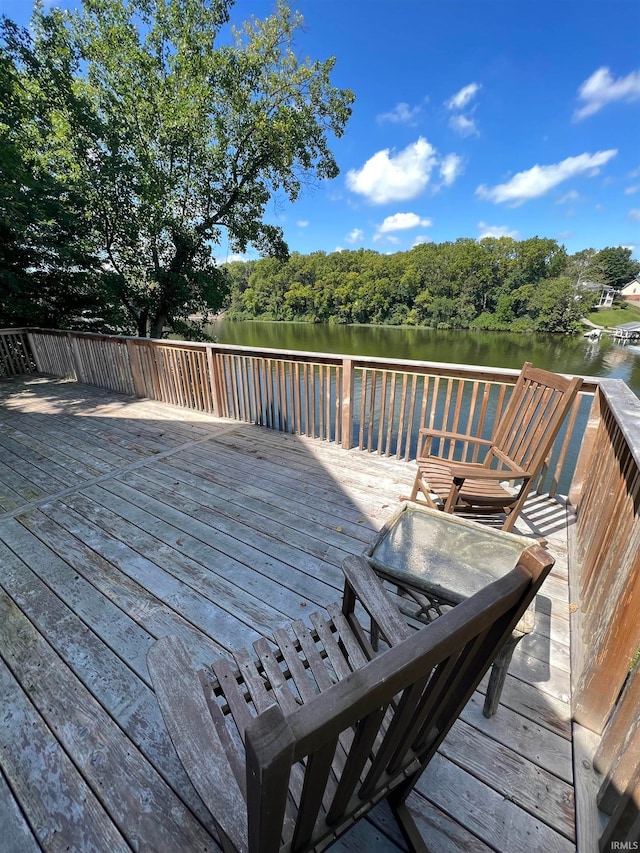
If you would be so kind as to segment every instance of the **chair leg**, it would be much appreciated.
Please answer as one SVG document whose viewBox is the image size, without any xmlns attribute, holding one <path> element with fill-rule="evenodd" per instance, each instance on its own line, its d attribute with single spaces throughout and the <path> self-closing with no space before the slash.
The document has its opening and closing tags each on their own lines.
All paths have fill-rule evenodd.
<svg viewBox="0 0 640 853">
<path fill-rule="evenodd" d="M 429 849 L 422 837 L 416 823 L 407 806 L 404 800 L 401 802 L 390 802 L 390 806 L 393 813 L 404 838 L 408 844 L 410 849 L 416 853 L 430 853 Z"/>
<path fill-rule="evenodd" d="M 458 479 L 454 479 L 451 486 L 444 508 L 444 513 L 453 513 L 454 509 L 458 502 L 458 499 L 464 480 Z"/>
<path fill-rule="evenodd" d="M 423 485 L 422 477 L 419 470 L 414 480 L 410 496 L 408 498 L 402 497 L 399 499 L 404 500 L 409 500 L 421 504 L 423 503 L 432 509 L 438 509 L 441 507 L 438 507 L 431 497 L 429 489 Z M 419 493 L 421 494 L 421 498 L 417 498 Z"/>
<path fill-rule="evenodd" d="M 216 826 L 218 837 L 220 844 L 224 853 L 238 853 L 238 849 L 229 838 L 220 825 L 215 819 L 214 816 L 214 821 Z"/>
</svg>

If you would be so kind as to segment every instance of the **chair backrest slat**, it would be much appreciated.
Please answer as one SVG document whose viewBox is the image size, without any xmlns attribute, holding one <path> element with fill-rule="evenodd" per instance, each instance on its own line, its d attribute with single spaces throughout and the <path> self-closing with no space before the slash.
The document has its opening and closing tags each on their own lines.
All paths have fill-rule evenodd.
<svg viewBox="0 0 640 853">
<path fill-rule="evenodd" d="M 381 744 L 359 790 L 359 796 L 363 799 L 370 797 L 379 781 L 381 776 L 385 772 L 392 759 L 402 747 L 412 722 L 415 718 L 421 701 L 425 695 L 425 688 L 432 674 L 431 670 L 427 675 L 413 682 L 403 692 L 392 719 L 389 724 Z"/>
<path fill-rule="evenodd" d="M 551 372 L 534 368 L 527 362 L 523 367 L 504 414 L 497 425 L 492 439 L 498 456 L 502 455 L 534 476 L 541 470 L 581 383 L 581 378 L 569 379 Z"/>
<path fill-rule="evenodd" d="M 291 844 L 292 850 L 305 849 L 312 837 L 318 816 L 320 812 L 324 795 L 332 768 L 333 760 L 336 750 L 339 746 L 339 741 L 337 737 L 323 745 L 309 756 L 307 761 L 302 794 L 299 805 L 299 815 L 295 828 Z"/>
<path fill-rule="evenodd" d="M 404 746 L 410 745 L 414 751 L 419 752 L 426 737 L 431 729 L 431 721 L 436 709 L 440 703 L 450 681 L 451 675 L 459 660 L 458 656 L 452 655 L 447 659 L 443 660 L 432 673 L 429 685 L 429 693 L 422 705 L 420 711 L 415 717 L 407 733 Z M 398 771 L 406 755 L 406 749 L 399 748 L 389 763 L 389 770 L 393 773 Z"/>
<path fill-rule="evenodd" d="M 383 705 L 358 723 L 352 749 L 349 754 L 332 803 L 327 815 L 327 822 L 330 826 L 344 813 L 360 780 L 362 771 L 369 758 L 379 733 L 382 723 L 387 712 L 387 706 Z"/>
</svg>

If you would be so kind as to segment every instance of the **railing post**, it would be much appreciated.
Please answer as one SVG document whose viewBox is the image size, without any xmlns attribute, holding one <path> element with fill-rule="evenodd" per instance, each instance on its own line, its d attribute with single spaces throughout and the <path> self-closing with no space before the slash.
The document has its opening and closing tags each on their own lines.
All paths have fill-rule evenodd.
<svg viewBox="0 0 640 853">
<path fill-rule="evenodd" d="M 349 358 L 344 358 L 342 364 L 342 390 L 341 413 L 341 425 L 342 449 L 348 449 L 352 447 L 353 411 L 352 403 L 354 394 L 354 382 L 353 361 Z"/>
<path fill-rule="evenodd" d="M 136 349 L 136 345 L 132 339 L 128 338 L 126 342 L 129 364 L 133 380 L 136 397 L 142 398 L 146 397 L 144 381 L 140 367 L 140 361 Z"/>
<path fill-rule="evenodd" d="M 82 368 L 82 358 L 78 344 L 78 340 L 72 332 L 67 332 L 67 339 L 69 342 L 69 350 L 71 353 L 71 360 L 73 363 L 73 368 L 76 373 L 76 382 L 86 382 L 87 380 L 83 369 Z"/>
<path fill-rule="evenodd" d="M 39 373 L 44 373 L 43 368 L 38 349 L 36 345 L 34 336 L 29 329 L 26 334 L 31 352 L 36 366 L 36 371 Z"/>
<path fill-rule="evenodd" d="M 82 368 L 82 359 L 77 339 L 72 332 L 67 332 L 67 338 L 69 342 L 71 355 L 76 375 L 76 381 L 82 382 L 86 382 L 86 377 Z"/>
<path fill-rule="evenodd" d="M 211 389 L 213 412 L 214 417 L 223 417 L 222 396 L 222 390 L 221 378 L 217 359 L 211 346 L 207 346 L 207 360 Z"/>
</svg>

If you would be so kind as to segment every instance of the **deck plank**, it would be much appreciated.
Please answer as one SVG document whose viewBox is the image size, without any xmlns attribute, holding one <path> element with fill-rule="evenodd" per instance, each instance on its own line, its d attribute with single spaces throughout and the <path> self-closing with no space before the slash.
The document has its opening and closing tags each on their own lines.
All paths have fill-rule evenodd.
<svg viewBox="0 0 640 853">
<path fill-rule="evenodd" d="M 66 562 L 77 576 L 93 586 L 109 601 L 114 604 L 154 639 L 170 634 L 180 636 L 192 650 L 195 663 L 199 668 L 208 664 L 212 656 L 223 653 L 225 649 L 192 625 L 189 621 L 120 570 L 67 531 L 65 527 L 60 525 L 40 511 L 32 511 L 20 519 L 22 525 L 45 543 L 48 549 Z M 146 664 L 139 674 L 147 679 Z"/>
<path fill-rule="evenodd" d="M 503 745 L 469 725 L 463 720 L 457 720 L 440 749 L 441 754 L 454 762 L 463 754 L 465 770 L 484 782 L 490 784 L 493 789 L 572 840 L 575 838 L 575 807 L 572 785 L 560 779 L 552 773 L 541 768 L 517 753 L 513 747 Z"/>
<path fill-rule="evenodd" d="M 504 851 L 538 851 L 548 853 L 568 853 L 576 848 L 574 843 L 548 826 L 545 821 L 534 817 L 524 810 L 509 797 L 496 791 L 462 767 L 446 758 L 439 752 L 429 765 L 429 770 L 417 784 L 417 790 L 446 813 L 454 814 L 457 821 L 466 826 L 473 826 L 476 834 L 487 844 Z"/>
<path fill-rule="evenodd" d="M 3 772 L 0 770 L 0 815 L 2 815 L 2 842 L 5 853 L 38 853 L 41 848 L 24 815 L 21 811 L 8 785 Z"/>
<path fill-rule="evenodd" d="M 500 704 L 500 711 L 491 718 L 486 718 L 482 712 L 484 696 L 478 692 L 471 699 L 461 714 L 461 719 L 497 742 L 515 751 L 533 764 L 548 771 L 571 785 L 573 776 L 571 739 L 549 730 L 516 712 L 504 704 Z"/>
<path fill-rule="evenodd" d="M 0 664 L 0 718 L 3 722 L 0 731 L 3 772 L 37 841 L 46 849 L 94 850 L 98 853 L 130 853 L 131 848 L 118 830 L 94 793 L 80 774 L 54 734 L 33 705 L 23 687 L 3 660 Z M 0 606 L 6 602 L 0 592 Z M 10 658 L 10 648 L 2 655 Z M 30 847 L 32 839 L 28 837 L 27 843 Z"/>
<path fill-rule="evenodd" d="M 17 851 L 52 847 L 52 839 L 69 841 L 71 849 L 128 850 L 133 846 L 164 850 L 217 849 L 210 818 L 181 769 L 167 737 L 147 676 L 145 653 L 155 638 L 175 633 L 186 639 L 197 666 L 255 640 L 340 598 L 342 586 L 340 563 L 346 554 L 361 553 L 411 485 L 412 465 L 373 454 L 343 450 L 336 445 L 112 393 L 64 380 L 29 377 L 0 383 L 1 461 L 0 575 L 0 809 L 5 805 Z M 537 630 L 517 648 L 496 716 L 487 720 L 481 713 L 484 686 L 474 695 L 408 804 L 428 845 L 443 853 L 575 850 L 571 734 L 567 701 L 569 629 L 566 581 L 566 518 L 562 507 L 540 496 L 532 497 L 521 527 L 548 537 L 558 561 L 538 600 Z M 407 851 L 400 833 L 384 803 L 335 846 L 344 851 Z"/>
<path fill-rule="evenodd" d="M 298 615 L 304 611 L 299 609 L 316 603 L 290 590 L 243 563 L 214 548 L 207 542 L 192 536 L 185 530 L 158 519 L 138 506 L 123 500 L 111 491 L 94 488 L 77 500 L 67 499 L 65 505 L 92 521 L 105 532 L 122 538 L 143 558 L 152 562 L 209 601 L 242 619 L 248 627 L 258 627 L 265 631 L 291 613 Z"/>
</svg>

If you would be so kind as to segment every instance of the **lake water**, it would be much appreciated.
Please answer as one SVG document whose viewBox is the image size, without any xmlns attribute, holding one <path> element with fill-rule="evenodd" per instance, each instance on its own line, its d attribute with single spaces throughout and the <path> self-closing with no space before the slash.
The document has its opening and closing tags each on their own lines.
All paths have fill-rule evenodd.
<svg viewBox="0 0 640 853">
<path fill-rule="evenodd" d="M 607 336 L 593 343 L 581 336 L 571 337 L 552 335 L 470 331 L 466 330 L 448 331 L 409 327 L 363 326 L 247 321 L 232 321 L 220 319 L 206 328 L 220 343 L 256 347 L 443 362 L 519 369 L 525 361 L 531 361 L 534 366 L 563 373 L 622 379 L 640 398 L 640 348 L 617 345 Z"/>
</svg>

